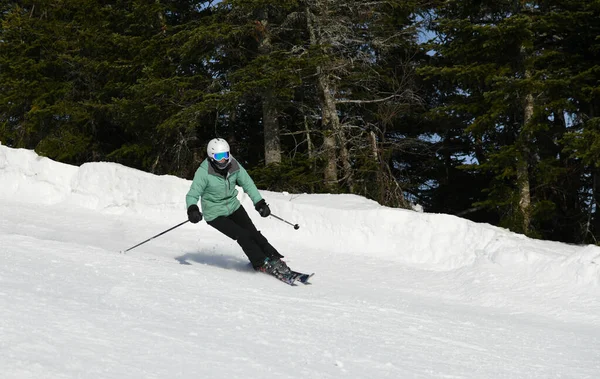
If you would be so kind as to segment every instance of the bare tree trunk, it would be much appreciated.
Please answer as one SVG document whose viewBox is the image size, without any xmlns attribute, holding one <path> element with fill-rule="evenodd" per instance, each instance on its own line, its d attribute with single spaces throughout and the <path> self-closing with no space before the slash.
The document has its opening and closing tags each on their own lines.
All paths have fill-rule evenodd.
<svg viewBox="0 0 600 379">
<path fill-rule="evenodd" d="M 310 133 L 310 129 L 308 123 L 307 116 L 304 116 L 304 123 L 306 134 L 307 146 L 308 156 L 311 161 L 314 157 L 314 151 L 313 144 Z"/>
<path fill-rule="evenodd" d="M 311 162 L 311 169 L 313 173 L 316 177 L 316 172 L 317 168 L 315 163 L 313 159 L 314 157 L 314 148 L 310 132 L 310 128 L 308 123 L 308 119 L 306 115 L 304 117 L 304 124 L 306 133 L 307 147 L 308 156 Z M 314 184 L 310 184 L 311 191 L 314 192 Z"/>
<path fill-rule="evenodd" d="M 520 155 L 517 159 L 517 182 L 519 189 L 519 194 L 520 198 L 519 203 L 519 208 L 522 218 L 522 223 L 523 233 L 527 234 L 529 230 L 531 221 L 531 204 L 530 183 L 529 178 L 527 157 L 529 154 L 529 149 L 523 145 Z"/>
<path fill-rule="evenodd" d="M 265 154 L 265 165 L 273 164 L 273 163 L 277 164 L 281 163 L 281 156 L 280 133 L 279 122 L 277 116 L 277 108 L 273 105 L 274 101 L 271 93 L 267 91 L 267 92 L 263 94 L 263 124 L 264 132 Z"/>
<path fill-rule="evenodd" d="M 592 184 L 591 199 L 590 203 L 591 203 L 588 209 L 588 215 L 586 224 L 582 233 L 583 235 L 582 242 L 588 242 L 590 236 L 592 241 L 596 245 L 598 242 L 596 235 L 598 228 L 598 220 L 597 216 L 600 205 L 600 171 L 595 168 L 591 168 Z"/>
<path fill-rule="evenodd" d="M 337 162 L 337 150 L 339 149 L 340 154 L 339 158 L 342 164 L 345 182 L 352 193 L 354 185 L 349 153 L 345 136 L 339 118 L 334 94 L 335 90 L 327 73 L 324 67 L 320 66 L 317 69 L 317 80 L 322 113 L 322 125 L 324 133 L 324 142 L 325 154 L 327 161 L 324 174 L 326 185 L 331 188 L 336 185 L 338 181 Z M 307 6 L 306 11 L 307 24 L 310 36 L 311 45 L 327 44 L 327 41 L 322 41 L 318 31 L 319 26 L 315 22 L 315 17 Z"/>
<path fill-rule="evenodd" d="M 265 152 L 265 164 L 268 165 L 273 163 L 277 164 L 281 163 L 281 156 L 280 133 L 277 105 L 271 89 L 266 89 L 262 94 L 263 121 L 263 125 Z M 267 13 L 264 10 L 262 20 L 260 21 L 262 33 L 259 48 L 261 54 L 266 55 L 270 53 L 272 49 L 272 45 L 268 27 Z"/>
<path fill-rule="evenodd" d="M 319 73 L 318 83 L 322 112 L 322 126 L 324 133 L 324 142 L 325 154 L 327 161 L 324 174 L 327 187 L 333 187 L 337 184 L 338 178 L 337 168 L 336 137 L 336 128 L 335 123 L 337 122 L 339 130 L 339 119 L 337 116 L 337 110 L 329 89 L 329 84 L 323 73 Z"/>
<path fill-rule="evenodd" d="M 517 159 L 517 182 L 519 190 L 519 208 L 522 218 L 522 223 L 523 233 L 526 234 L 530 231 L 531 217 L 531 198 L 529 172 L 529 164 L 528 159 L 530 155 L 530 151 L 529 147 L 530 139 L 529 125 L 532 121 L 534 110 L 534 98 L 532 93 L 528 93 L 525 99 L 524 110 L 524 118 L 522 136 L 523 137 L 520 144 L 520 153 Z M 525 77 L 529 79 L 532 73 L 526 69 Z"/>
<path fill-rule="evenodd" d="M 347 146 L 347 140 L 345 135 L 343 129 L 339 123 L 339 118 L 336 112 L 336 118 L 338 118 L 338 123 L 339 127 L 337 135 L 338 136 L 340 151 L 340 157 L 342 165 L 344 172 L 344 178 L 349 191 L 354 193 L 354 176 L 352 170 L 352 166 L 350 160 L 350 155 Z"/>
<path fill-rule="evenodd" d="M 592 241 L 596 244 L 598 244 L 598 234 L 600 231 L 600 169 L 592 165 L 591 171 L 592 177 L 592 186 L 591 203 L 586 234 L 591 234 Z M 600 100 L 592 100 L 590 105 L 589 118 L 592 119 L 598 116 L 600 109 Z"/>
<path fill-rule="evenodd" d="M 371 130 L 369 133 L 370 146 L 371 148 L 373 158 L 376 163 L 380 162 L 379 161 L 379 156 L 376 133 Z"/>
<path fill-rule="evenodd" d="M 383 164 L 380 159 L 378 150 L 377 137 L 374 131 L 370 130 L 368 133 L 368 137 L 372 156 L 375 163 L 379 168 L 376 173 L 377 177 L 377 182 L 379 190 L 379 200 L 380 204 L 384 204 L 385 198 L 386 187 L 384 183 L 385 179 Z"/>
<path fill-rule="evenodd" d="M 325 186 L 332 188 L 336 185 L 338 179 L 337 174 L 337 157 L 335 143 L 335 139 L 331 124 L 331 114 L 336 112 L 334 101 L 327 102 L 327 95 L 332 96 L 329 92 L 329 86 L 321 67 L 317 67 L 319 96 L 322 112 L 322 126 L 324 138 L 323 145 L 324 147 L 326 163 L 324 173 Z M 318 45 L 317 33 L 314 24 L 314 16 L 307 6 L 306 13 L 307 28 L 309 32 L 311 45 Z"/>
</svg>

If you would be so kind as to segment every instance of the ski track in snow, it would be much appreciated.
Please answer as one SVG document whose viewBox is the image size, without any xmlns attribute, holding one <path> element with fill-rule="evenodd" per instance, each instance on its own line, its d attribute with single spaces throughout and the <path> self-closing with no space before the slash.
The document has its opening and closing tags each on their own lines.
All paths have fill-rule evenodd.
<svg viewBox="0 0 600 379">
<path fill-rule="evenodd" d="M 185 188 L 163 176 L 154 182 L 145 173 L 128 185 L 102 184 L 106 198 L 99 197 L 91 183 L 101 183 L 102 174 L 120 181 L 119 169 L 109 164 L 88 165 L 85 176 L 72 167 L 59 165 L 0 145 L 0 209 L 0 378 L 403 378 L 600 378 L 600 293 L 594 260 L 599 256 L 596 247 L 577 247 L 545 241 L 534 241 L 485 225 L 478 225 L 447 216 L 390 211 L 361 198 L 330 195 L 304 195 L 301 205 L 287 194 L 263 193 L 278 215 L 291 217 L 302 226 L 298 232 L 272 219 L 252 218 L 295 270 L 316 273 L 310 286 L 291 287 L 252 270 L 239 247 L 205 224 L 186 224 L 123 255 L 119 252 L 184 220 L 185 212 L 170 199 L 185 196 Z M 142 198 L 145 189 L 166 199 L 162 206 L 121 198 L 119 206 L 112 202 L 123 191 Z M 369 219 L 379 212 L 388 224 L 382 232 L 379 224 L 348 216 L 361 206 Z M 357 230 L 335 245 L 330 240 L 353 228 Z M 33 172 L 45 177 L 37 188 Z M 125 171 L 136 179 L 135 170 Z"/>
</svg>

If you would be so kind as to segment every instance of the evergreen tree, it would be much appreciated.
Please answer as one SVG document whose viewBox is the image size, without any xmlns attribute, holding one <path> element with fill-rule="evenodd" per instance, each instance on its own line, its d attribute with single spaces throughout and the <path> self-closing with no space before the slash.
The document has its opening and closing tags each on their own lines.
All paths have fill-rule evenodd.
<svg viewBox="0 0 600 379">
<path fill-rule="evenodd" d="M 523 2 L 501 1 L 487 2 L 472 1 L 442 3 L 434 10 L 437 19 L 433 27 L 440 41 L 432 46 L 436 53 L 432 65 L 421 71 L 436 83 L 441 102 L 434 113 L 443 119 L 459 120 L 471 141 L 471 159 L 477 159 L 476 164 L 466 166 L 478 174 L 494 173 L 493 180 L 484 188 L 489 198 L 476 204 L 496 210 L 501 218 L 501 225 L 538 237 L 575 241 L 575 230 L 581 219 L 582 199 L 579 195 L 582 183 L 576 163 L 561 152 L 564 146 L 560 143 L 567 129 L 564 116 L 570 95 L 561 89 L 572 82 L 564 77 L 567 60 L 558 65 L 549 64 L 559 56 L 565 57 L 561 51 L 567 46 L 560 36 L 548 32 L 559 25 L 549 26 L 557 20 L 556 13 L 564 13 L 565 2 Z M 582 29 L 590 25 L 578 24 Z"/>
<path fill-rule="evenodd" d="M 142 2 L 136 9 L 137 30 L 148 30 L 146 34 L 140 36 L 134 35 L 121 37 L 130 40 L 134 49 L 130 63 L 135 69 L 135 82 L 128 86 L 122 97 L 113 99 L 112 113 L 116 122 L 123 127 L 127 137 L 124 143 L 110 154 L 111 159 L 152 172 L 174 174 L 190 178 L 205 155 L 204 149 L 208 140 L 214 137 L 213 127 L 221 116 L 216 111 L 203 109 L 202 102 L 215 91 L 215 70 L 219 69 L 212 64 L 214 44 L 195 45 L 194 41 L 210 29 L 210 20 L 214 12 L 209 1 L 157 1 L 153 3 Z"/>
<path fill-rule="evenodd" d="M 598 244 L 600 235 L 600 172 L 599 168 L 600 156 L 600 71 L 600 10 L 599 1 L 571 0 L 557 1 L 547 1 L 545 5 L 549 10 L 541 29 L 544 40 L 553 48 L 551 54 L 544 55 L 544 62 L 547 68 L 548 84 L 548 91 L 556 95 L 555 100 L 548 105 L 556 111 L 555 123 L 561 127 L 563 148 L 559 153 L 568 164 L 569 176 L 565 181 L 572 186 L 562 186 L 555 190 L 560 199 L 564 199 L 565 219 L 571 222 L 563 220 L 553 221 L 553 230 L 567 230 L 558 237 L 563 240 Z"/>
</svg>

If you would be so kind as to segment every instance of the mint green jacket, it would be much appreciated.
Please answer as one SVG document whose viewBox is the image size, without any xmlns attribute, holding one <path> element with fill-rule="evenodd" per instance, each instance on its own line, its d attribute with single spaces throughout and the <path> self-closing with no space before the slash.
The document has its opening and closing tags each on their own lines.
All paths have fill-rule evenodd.
<svg viewBox="0 0 600 379">
<path fill-rule="evenodd" d="M 231 156 L 231 162 L 229 166 L 226 178 L 214 170 L 207 158 L 202 162 L 196 172 L 189 191 L 186 196 L 186 207 L 196 204 L 201 198 L 201 208 L 204 218 L 207 222 L 215 219 L 220 216 L 229 216 L 239 208 L 241 204 L 237 198 L 238 190 L 235 188 L 238 184 L 256 205 L 262 198 L 255 184 L 245 169 Z"/>
</svg>

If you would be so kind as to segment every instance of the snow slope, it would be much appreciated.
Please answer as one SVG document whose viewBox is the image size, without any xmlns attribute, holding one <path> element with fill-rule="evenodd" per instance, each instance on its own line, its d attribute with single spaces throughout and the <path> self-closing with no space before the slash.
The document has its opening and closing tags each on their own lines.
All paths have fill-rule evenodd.
<svg viewBox="0 0 600 379">
<path fill-rule="evenodd" d="M 185 220 L 185 195 L 191 182 L 171 176 L 156 176 L 112 163 L 90 163 L 77 167 L 57 163 L 27 150 L 0 147 L 0 378 L 307 378 L 600 378 L 600 248 L 534 240 L 488 225 L 474 223 L 457 217 L 387 208 L 358 196 L 292 194 L 261 191 L 275 214 L 301 226 L 299 231 L 273 218 L 260 219 L 246 195 L 239 196 L 254 221 L 295 270 L 317 272 L 311 286 L 291 287 L 251 270 L 239 246 L 204 223 L 187 224 L 124 254 L 118 253 Z"/>
</svg>

